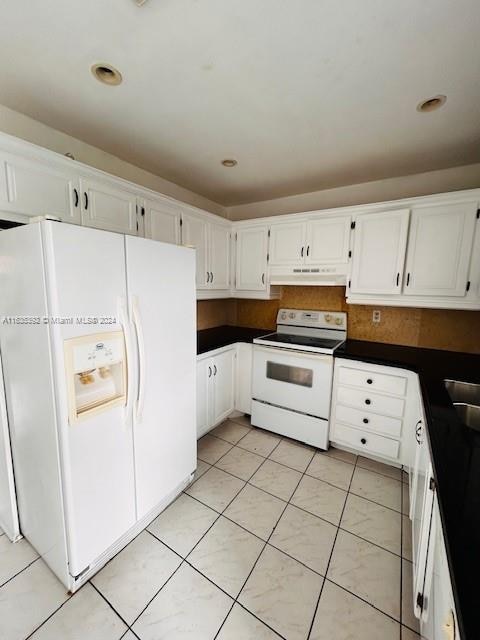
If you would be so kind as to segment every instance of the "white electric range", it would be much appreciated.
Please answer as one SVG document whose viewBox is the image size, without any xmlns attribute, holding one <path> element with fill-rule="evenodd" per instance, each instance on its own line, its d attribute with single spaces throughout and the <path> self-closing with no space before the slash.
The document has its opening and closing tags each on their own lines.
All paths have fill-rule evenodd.
<svg viewBox="0 0 480 640">
<path fill-rule="evenodd" d="M 333 353 L 347 338 L 347 318 L 345 312 L 338 312 L 280 309 L 277 315 L 277 332 L 254 339 L 253 357 L 252 408 L 251 420 L 254 425 L 306 443 L 322 449 L 328 449 L 329 431 L 329 419 L 333 373 Z"/>
</svg>

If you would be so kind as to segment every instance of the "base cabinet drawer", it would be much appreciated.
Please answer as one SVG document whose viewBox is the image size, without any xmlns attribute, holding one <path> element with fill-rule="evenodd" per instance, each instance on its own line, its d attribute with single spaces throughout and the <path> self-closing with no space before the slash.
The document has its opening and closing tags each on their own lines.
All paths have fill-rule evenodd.
<svg viewBox="0 0 480 640">
<path fill-rule="evenodd" d="M 370 390 L 362 390 L 349 387 L 338 386 L 337 391 L 337 402 L 343 405 L 350 406 L 355 408 L 368 410 L 370 412 L 379 413 L 387 416 L 391 416 L 400 418 L 404 415 L 405 400 L 400 398 L 386 396 L 370 392 Z"/>
<path fill-rule="evenodd" d="M 377 432 L 395 438 L 399 438 L 402 430 L 402 420 L 397 418 L 375 414 L 371 412 L 357 409 L 338 404 L 335 410 L 335 419 L 340 422 L 349 424 L 365 430 Z"/>
<path fill-rule="evenodd" d="M 336 423 L 333 430 L 332 437 L 333 442 L 349 446 L 359 451 L 363 450 L 370 453 L 394 459 L 399 457 L 400 442 L 369 432 L 360 430 L 340 423 Z"/>
<path fill-rule="evenodd" d="M 357 386 L 375 391 L 402 396 L 406 394 L 407 379 L 404 377 L 392 375 L 365 370 L 351 368 L 342 366 L 338 372 L 338 382 L 341 384 Z"/>
</svg>

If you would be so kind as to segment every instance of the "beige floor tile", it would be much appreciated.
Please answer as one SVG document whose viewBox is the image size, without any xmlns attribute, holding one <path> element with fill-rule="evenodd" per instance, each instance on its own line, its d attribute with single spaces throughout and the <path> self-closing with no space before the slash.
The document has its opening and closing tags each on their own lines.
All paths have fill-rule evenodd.
<svg viewBox="0 0 480 640">
<path fill-rule="evenodd" d="M 230 595 L 235 598 L 238 594 L 254 565 L 264 546 L 263 541 L 236 524 L 225 518 L 221 517 L 213 526 L 188 557 L 188 562 Z"/>
<path fill-rule="evenodd" d="M 24 538 L 15 543 L 11 542 L 6 535 L 0 536 L 0 586 L 17 574 L 39 557 L 38 554 Z"/>
<path fill-rule="evenodd" d="M 92 578 L 92 583 L 104 596 L 127 622 L 131 624 L 151 599 L 174 572 L 181 563 L 181 559 L 161 542 L 148 533 L 144 531 L 107 564 L 103 569 Z"/>
<path fill-rule="evenodd" d="M 317 517 L 288 504 L 285 511 L 280 519 L 270 540 L 270 544 L 291 556 L 321 574 L 325 574 L 337 531 L 337 527 Z"/>
<path fill-rule="evenodd" d="M 303 473 L 312 459 L 315 451 L 312 447 L 286 440 L 283 440 L 274 450 L 270 456 L 271 460 L 281 463 Z"/>
<path fill-rule="evenodd" d="M 332 583 L 326 579 L 322 592 L 311 635 L 309 640 L 400 640 L 400 625 L 368 604 Z"/>
<path fill-rule="evenodd" d="M 11 580 L 0 589 L 0 619 L 1 637 L 10 640 L 24 640 L 68 599 L 67 590 L 58 580 L 42 560 L 37 560 Z"/>
<path fill-rule="evenodd" d="M 233 607 L 216 640 L 278 640 L 280 637 L 237 603 Z"/>
<path fill-rule="evenodd" d="M 285 502 L 253 486 L 247 484 L 224 512 L 224 515 L 261 538 L 267 541 L 273 530 L 285 507 Z"/>
<path fill-rule="evenodd" d="M 250 611 L 280 634 L 289 640 L 305 640 L 307 636 L 314 613 L 323 578 L 267 544 L 239 597 L 239 602 Z"/>
<path fill-rule="evenodd" d="M 402 624 L 408 627 L 415 632 L 419 632 L 419 620 L 414 616 L 413 601 L 413 567 L 412 563 L 404 559 L 402 562 Z"/>
<path fill-rule="evenodd" d="M 350 452 L 339 449 L 335 447 L 329 447 L 325 454 L 331 457 L 338 459 L 338 460 L 352 464 L 355 464 L 357 457 L 357 455 Z"/>
<path fill-rule="evenodd" d="M 382 611 L 398 620 L 400 619 L 400 558 L 388 552 L 345 531 L 339 530 L 327 576 L 332 581 L 364 599 Z"/>
<path fill-rule="evenodd" d="M 263 456 L 264 457 L 268 457 L 280 441 L 280 437 L 274 435 L 258 429 L 254 428 L 243 438 L 239 444 L 243 448 Z"/>
<path fill-rule="evenodd" d="M 416 633 L 407 627 L 406 627 L 402 625 L 401 630 L 401 640 L 421 640 L 421 639 L 420 635 Z"/>
<path fill-rule="evenodd" d="M 376 461 L 362 456 L 358 456 L 357 462 L 357 466 L 398 480 L 402 480 L 402 469 Z"/>
<path fill-rule="evenodd" d="M 189 553 L 218 517 L 218 513 L 186 494 L 182 494 L 146 528 L 172 549 L 183 557 Z"/>
<path fill-rule="evenodd" d="M 341 515 L 347 495 L 345 491 L 327 483 L 312 477 L 304 475 L 301 480 L 290 502 L 299 507 L 336 525 L 339 524 Z"/>
<path fill-rule="evenodd" d="M 307 474 L 329 483 L 342 489 L 347 490 L 351 480 L 354 469 L 353 465 L 339 460 L 325 454 L 317 453 L 307 469 Z"/>
<path fill-rule="evenodd" d="M 402 557 L 412 562 L 412 524 L 408 516 L 402 514 Z"/>
<path fill-rule="evenodd" d="M 197 448 L 197 454 L 198 458 L 209 464 L 213 465 L 228 451 L 232 448 L 232 445 L 224 440 L 211 435 L 207 434 L 198 441 Z"/>
<path fill-rule="evenodd" d="M 229 417 L 230 420 L 242 425 L 246 426 L 251 428 L 251 420 L 249 415 L 245 414 L 241 415 L 237 416 L 233 415 Z"/>
<path fill-rule="evenodd" d="M 401 555 L 401 514 L 370 501 L 349 493 L 340 527 L 350 532 L 355 534 L 396 554 Z"/>
<path fill-rule="evenodd" d="M 231 420 L 227 420 L 211 431 L 211 434 L 232 444 L 237 444 L 251 429 L 250 427 Z"/>
<path fill-rule="evenodd" d="M 32 640 L 119 640 L 128 629 L 124 623 L 108 604 L 88 582 L 32 635 Z"/>
<path fill-rule="evenodd" d="M 212 640 L 221 626 L 232 604 L 233 600 L 195 570 L 185 563 L 178 570 L 138 619 L 133 626 L 135 633 L 143 640 Z"/>
<path fill-rule="evenodd" d="M 230 451 L 217 462 L 215 466 L 244 480 L 249 480 L 251 477 L 264 461 L 263 457 L 246 450 L 239 447 L 233 447 Z"/>
<path fill-rule="evenodd" d="M 196 482 L 185 490 L 185 493 L 196 498 L 208 506 L 221 513 L 244 486 L 245 482 L 226 473 L 216 468 L 212 467 Z"/>
<path fill-rule="evenodd" d="M 373 501 L 390 508 L 401 511 L 401 490 L 402 484 L 400 481 L 357 467 L 354 474 L 350 491 L 355 494 Z"/>
<path fill-rule="evenodd" d="M 270 493 L 283 500 L 288 501 L 294 492 L 300 479 L 302 474 L 299 472 L 267 459 L 264 463 L 253 476 L 250 481 L 251 484 Z"/>
<path fill-rule="evenodd" d="M 211 466 L 211 465 L 207 463 L 202 460 L 198 459 L 197 462 L 197 467 L 194 473 L 194 475 L 192 483 L 200 478 Z"/>
</svg>

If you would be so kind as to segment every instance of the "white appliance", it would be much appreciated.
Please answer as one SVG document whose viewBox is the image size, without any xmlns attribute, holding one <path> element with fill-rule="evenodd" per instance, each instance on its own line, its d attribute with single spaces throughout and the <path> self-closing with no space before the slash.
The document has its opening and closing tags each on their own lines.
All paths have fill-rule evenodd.
<svg viewBox="0 0 480 640">
<path fill-rule="evenodd" d="M 129 541 L 175 497 L 189 481 L 196 466 L 195 401 L 196 325 L 195 281 L 195 251 L 150 240 L 46 220 L 0 233 L 0 287 L 2 292 L 0 338 L 21 531 L 69 590 L 73 592 Z"/>
<path fill-rule="evenodd" d="M 327 286 L 345 286 L 347 281 L 347 275 L 349 267 L 348 261 L 344 263 L 299 267 L 295 267 L 288 265 L 271 265 L 269 271 L 269 282 L 273 285 L 305 285 L 310 286 L 314 285 Z"/>
<path fill-rule="evenodd" d="M 329 419 L 333 373 L 333 352 L 346 340 L 347 332 L 346 313 L 302 310 L 280 309 L 277 315 L 277 332 L 254 339 L 253 357 L 252 408 L 252 424 L 324 449 L 328 449 L 329 429 Z"/>
</svg>

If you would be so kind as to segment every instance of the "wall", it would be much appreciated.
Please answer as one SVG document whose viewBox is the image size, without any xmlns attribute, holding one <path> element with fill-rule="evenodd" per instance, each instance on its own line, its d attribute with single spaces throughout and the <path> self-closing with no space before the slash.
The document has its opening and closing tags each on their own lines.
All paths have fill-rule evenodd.
<svg viewBox="0 0 480 640">
<path fill-rule="evenodd" d="M 0 131 L 10 134 L 61 154 L 68 152 L 72 153 L 76 160 L 96 168 L 177 199 L 188 204 L 194 205 L 216 214 L 226 217 L 227 213 L 223 206 L 191 191 L 135 166 L 97 148 L 43 124 L 20 113 L 0 105 Z"/>
<path fill-rule="evenodd" d="M 224 325 L 230 324 L 232 325 L 236 323 L 236 300 L 220 299 L 218 300 L 203 300 L 197 301 L 197 329 L 201 330 Z"/>
<path fill-rule="evenodd" d="M 369 306 L 346 304 L 344 287 L 283 287 L 282 299 L 272 301 L 236 300 L 234 309 L 230 315 L 230 322 L 243 326 L 271 329 L 275 328 L 278 307 L 308 309 L 318 309 L 334 311 L 346 311 L 348 315 L 348 338 L 412 346 L 480 353 L 480 311 L 466 311 Z M 377 325 L 372 324 L 372 312 L 375 308 L 381 310 L 381 323 Z"/>
<path fill-rule="evenodd" d="M 318 210 L 343 206 L 366 204 L 391 200 L 480 187 L 480 163 L 469 165 L 358 184 L 323 190 L 253 203 L 228 207 L 228 217 L 233 220 L 240 220 L 274 215 Z"/>
</svg>

